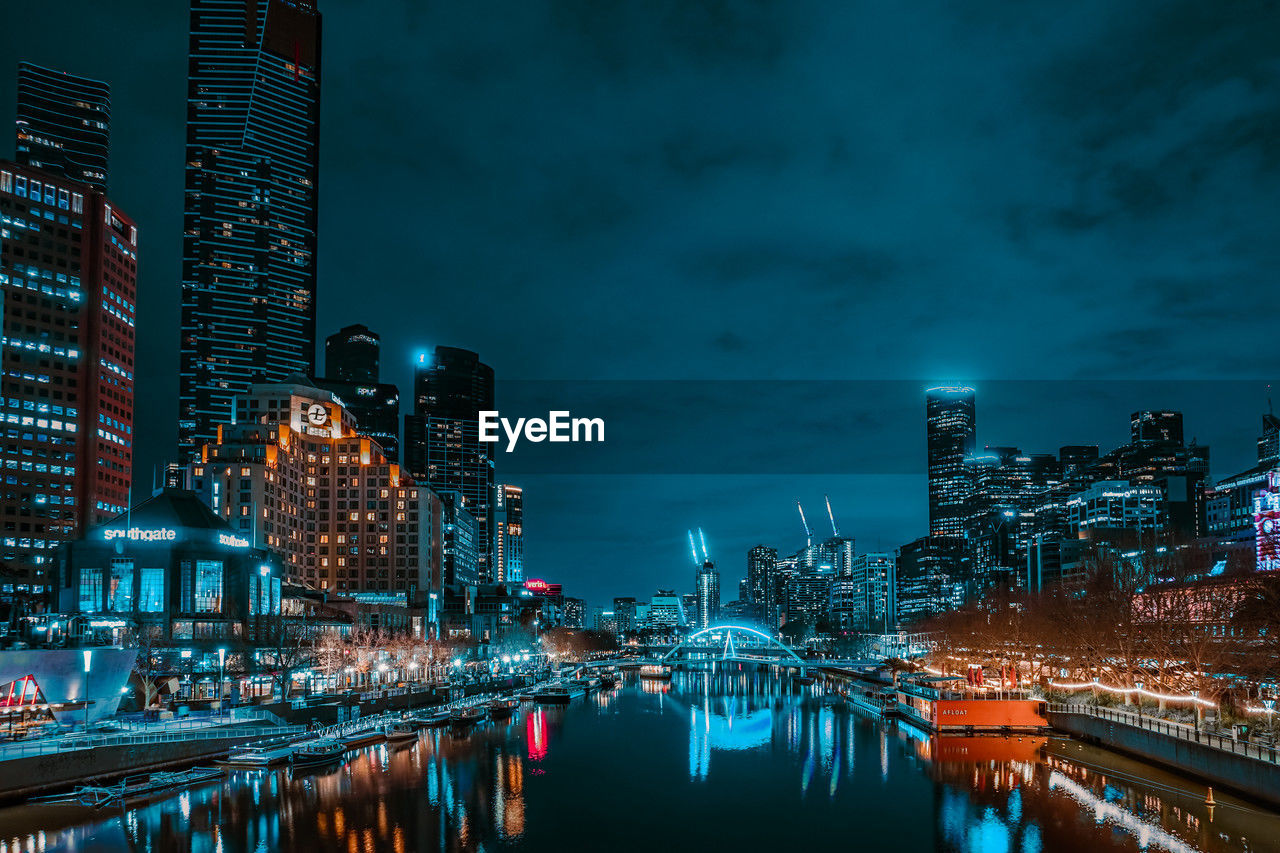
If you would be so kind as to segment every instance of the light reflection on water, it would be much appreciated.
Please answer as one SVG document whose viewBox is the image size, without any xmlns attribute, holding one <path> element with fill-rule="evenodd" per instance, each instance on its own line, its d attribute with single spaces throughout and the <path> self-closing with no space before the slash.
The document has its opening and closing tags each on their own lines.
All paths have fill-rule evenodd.
<svg viewBox="0 0 1280 853">
<path fill-rule="evenodd" d="M 824 708 L 816 690 L 736 667 L 731 671 L 681 672 L 671 683 L 635 682 L 573 701 L 569 707 L 524 705 L 510 721 L 483 723 L 466 735 L 430 729 L 408 748 L 378 746 L 351 753 L 348 763 L 314 770 L 230 771 L 225 782 L 183 792 L 165 800 L 95 813 L 72 807 L 20 807 L 0 810 L 0 853 L 121 850 L 264 851 L 272 850 L 343 851 L 638 849 L 660 845 L 674 850 L 785 849 L 803 845 L 873 844 L 896 850 L 1013 851 L 1100 850 L 1275 850 L 1280 817 L 1220 794 L 1212 817 L 1197 784 L 1079 743 L 1053 738 L 933 738 L 907 725 L 885 726 L 858 713 Z"/>
</svg>

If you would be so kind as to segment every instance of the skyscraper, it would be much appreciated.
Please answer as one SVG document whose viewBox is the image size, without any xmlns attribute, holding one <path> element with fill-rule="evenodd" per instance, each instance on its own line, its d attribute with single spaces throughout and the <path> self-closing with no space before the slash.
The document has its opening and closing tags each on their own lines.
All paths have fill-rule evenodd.
<svg viewBox="0 0 1280 853">
<path fill-rule="evenodd" d="M 18 65 L 18 83 L 16 108 L 16 160 L 21 164 L 41 169 L 48 174 L 80 182 L 99 193 L 107 191 L 110 124 L 110 88 L 106 83 L 23 62 Z"/>
<path fill-rule="evenodd" d="M 713 561 L 706 559 L 698 570 L 696 576 L 696 591 L 697 629 L 705 629 L 714 624 L 719 618 L 721 601 L 720 591 L 719 574 Z"/>
<path fill-rule="evenodd" d="M 943 386 L 929 389 L 926 393 L 926 429 L 928 468 L 930 535 L 959 537 L 963 535 L 967 500 L 973 490 L 965 460 L 974 452 L 976 439 L 975 394 L 972 388 L 961 386 Z"/>
<path fill-rule="evenodd" d="M 363 325 L 358 324 L 345 327 L 328 337 L 325 344 L 326 378 L 341 382 L 370 384 L 379 382 L 380 372 L 380 336 Z"/>
<path fill-rule="evenodd" d="M 14 569 L 13 593 L 39 594 L 48 580 L 43 576 L 52 547 L 126 510 L 132 473 L 136 288 L 138 235 L 136 226 L 104 196 L 83 184 L 33 168 L 0 161 L 0 314 L 0 416 L 6 422 L 0 460 L 6 475 L 0 494 L 0 560 Z"/>
<path fill-rule="evenodd" d="M 777 556 L 777 549 L 763 544 L 754 546 L 747 553 L 747 583 L 750 601 L 759 619 L 773 632 L 778 626 L 778 609 L 776 576 Z"/>
<path fill-rule="evenodd" d="M 363 325 L 347 326 L 326 339 L 325 377 L 316 381 L 316 385 L 339 396 L 347 410 L 356 418 L 357 432 L 375 439 L 381 447 L 386 458 L 394 463 L 400 461 L 400 395 L 397 385 L 380 382 L 380 337 Z"/>
<path fill-rule="evenodd" d="M 493 465 L 489 444 L 479 441 L 478 415 L 480 410 L 494 410 L 494 376 L 492 368 L 482 363 L 475 352 L 439 345 L 430 359 L 421 355 L 415 375 L 414 412 L 405 418 L 404 441 L 406 467 L 416 479 L 427 482 L 437 491 L 456 491 L 464 497 L 467 510 L 475 517 L 477 529 L 477 559 L 481 583 L 493 580 L 490 552 L 492 547 Z"/>
<path fill-rule="evenodd" d="M 1257 457 L 1259 465 L 1274 465 L 1280 462 L 1280 419 L 1270 409 L 1262 417 L 1262 431 L 1257 442 Z"/>
<path fill-rule="evenodd" d="M 190 18 L 178 424 L 180 450 L 189 458 L 198 446 L 213 440 L 216 425 L 230 420 L 233 398 L 254 383 L 281 381 L 292 373 L 315 376 L 316 255 L 320 46 L 321 20 L 312 0 L 192 0 Z"/>
<path fill-rule="evenodd" d="M 523 495 L 521 487 L 500 483 L 494 489 L 495 502 L 494 509 L 492 556 L 494 583 L 521 583 L 524 579 L 523 548 Z"/>
</svg>

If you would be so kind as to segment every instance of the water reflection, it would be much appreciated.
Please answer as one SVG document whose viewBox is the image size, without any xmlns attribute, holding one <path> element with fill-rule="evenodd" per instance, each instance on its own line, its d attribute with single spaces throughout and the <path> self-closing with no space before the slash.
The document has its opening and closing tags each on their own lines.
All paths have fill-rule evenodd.
<svg viewBox="0 0 1280 853">
<path fill-rule="evenodd" d="M 653 847 L 656 827 L 665 847 L 678 850 L 790 848 L 798 844 L 976 851 L 1131 850 L 1255 850 L 1272 848 L 1280 834 L 1278 817 L 1220 794 L 1216 811 L 1203 805 L 1203 789 L 1183 779 L 1078 743 L 1052 738 L 934 738 L 907 725 L 885 726 L 854 711 L 824 707 L 817 689 L 737 667 L 678 673 L 671 683 L 633 681 L 561 707 L 524 705 L 510 721 L 487 722 L 464 734 L 431 729 L 406 748 L 371 747 L 351 754 L 348 763 L 309 771 L 230 772 L 225 781 L 112 813 L 65 807 L 13 808 L 0 811 L 0 853 L 35 853 L 46 850 L 343 851 L 491 850 L 635 849 Z"/>
</svg>

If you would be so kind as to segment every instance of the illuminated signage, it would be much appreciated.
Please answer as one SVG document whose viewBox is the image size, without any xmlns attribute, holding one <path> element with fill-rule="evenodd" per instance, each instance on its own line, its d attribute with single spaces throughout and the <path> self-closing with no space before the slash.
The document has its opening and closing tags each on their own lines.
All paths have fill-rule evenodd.
<svg viewBox="0 0 1280 853">
<path fill-rule="evenodd" d="M 103 536 L 105 540 L 126 539 L 131 541 L 150 542 L 173 541 L 177 538 L 176 530 L 165 528 L 150 529 L 132 528 L 125 529 L 108 529 L 104 531 Z"/>
<path fill-rule="evenodd" d="M 1256 545 L 1256 570 L 1261 571 L 1280 571 L 1280 472 L 1268 472 L 1268 486 L 1260 490 L 1254 495 L 1254 518 Z"/>
<path fill-rule="evenodd" d="M 538 592 L 544 592 L 548 589 L 549 585 L 548 583 L 540 579 L 529 579 L 524 582 L 525 588 L 531 591 Z"/>
<path fill-rule="evenodd" d="M 218 543 L 225 546 L 242 548 L 249 547 L 250 544 L 248 540 L 231 534 L 221 533 L 218 536 Z"/>
<path fill-rule="evenodd" d="M 313 404 L 306 410 L 306 416 L 311 425 L 318 426 L 322 426 L 326 424 L 329 418 L 328 410 L 322 404 Z"/>
</svg>

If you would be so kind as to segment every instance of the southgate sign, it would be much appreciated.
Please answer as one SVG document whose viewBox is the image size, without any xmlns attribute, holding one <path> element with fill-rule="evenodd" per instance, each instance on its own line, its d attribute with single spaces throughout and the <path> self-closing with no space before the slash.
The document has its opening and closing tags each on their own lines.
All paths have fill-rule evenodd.
<svg viewBox="0 0 1280 853">
<path fill-rule="evenodd" d="M 169 528 L 144 529 L 140 528 L 127 528 L 125 529 L 108 529 L 103 532 L 104 539 L 108 541 L 120 539 L 126 539 L 130 541 L 155 542 L 174 541 L 177 537 L 177 531 Z"/>
</svg>

